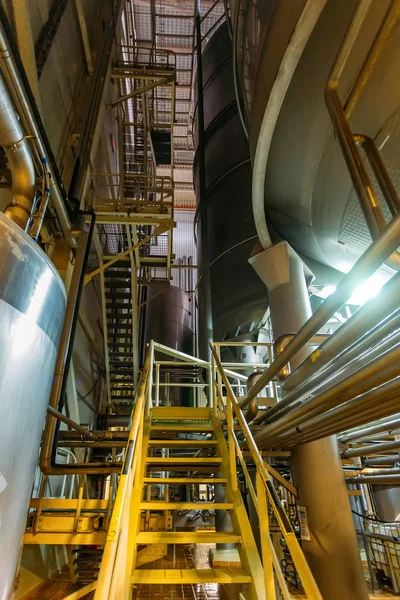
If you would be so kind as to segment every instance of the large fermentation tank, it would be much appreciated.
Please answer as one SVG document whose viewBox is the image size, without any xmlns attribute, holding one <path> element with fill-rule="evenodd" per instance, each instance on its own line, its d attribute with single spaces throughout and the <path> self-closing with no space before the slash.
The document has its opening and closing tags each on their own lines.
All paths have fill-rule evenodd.
<svg viewBox="0 0 400 600">
<path fill-rule="evenodd" d="M 59 339 L 65 308 L 65 293 L 64 286 L 55 269 L 37 244 L 15 224 L 0 212 L 0 599 L 5 600 L 10 597 L 19 556 L 32 487 L 34 474 L 50 391 Z"/>
<path fill-rule="evenodd" d="M 284 98 L 269 147 L 269 130 L 265 122 L 271 90 L 276 80 L 276 74 L 295 27 L 299 27 L 299 20 L 306 5 L 305 0 L 266 3 L 261 0 L 256 0 L 252 8 L 249 3 L 241 22 L 245 22 L 244 28 L 238 29 L 239 71 L 243 76 L 241 85 L 246 91 L 246 113 L 250 122 L 250 143 L 253 161 L 262 156 L 269 156 L 264 172 L 254 170 L 253 190 L 262 187 L 261 202 L 265 202 L 266 216 L 282 237 L 288 241 L 296 251 L 341 271 L 347 271 L 372 242 L 325 104 L 325 87 L 342 39 L 358 5 L 358 0 L 327 0 L 309 36 Z M 362 92 L 349 121 L 352 132 L 366 135 L 376 140 L 376 144 L 398 190 L 400 174 L 398 159 L 400 148 L 400 81 L 398 74 L 400 63 L 400 23 L 397 22 Z M 356 40 L 340 79 L 338 90 L 342 103 L 354 83 L 390 4 L 390 0 L 380 0 L 371 4 L 367 18 Z M 290 52 L 286 63 L 286 70 L 290 62 Z M 259 199 L 256 193 L 253 200 L 258 203 Z M 382 201 L 384 212 L 390 217 Z"/>
<path fill-rule="evenodd" d="M 257 322 L 266 311 L 266 294 L 264 286 L 248 263 L 248 258 L 257 240 L 252 212 L 251 195 L 252 174 L 248 144 L 238 115 L 233 82 L 232 46 L 226 22 L 210 38 L 203 52 L 203 68 L 206 192 L 210 275 L 214 332 L 214 339 L 218 340 L 235 335 L 239 327 L 245 332 L 253 321 Z M 199 188 L 198 175 L 199 152 L 197 147 L 194 164 L 197 201 Z M 195 81 L 195 117 L 197 133 L 197 86 Z M 202 283 L 200 279 L 199 290 L 200 295 Z"/>
<path fill-rule="evenodd" d="M 192 355 L 194 354 L 194 334 L 190 325 L 192 309 L 190 296 L 180 288 L 173 286 L 148 286 L 145 337 L 147 342 L 153 340 L 176 350 Z M 190 388 L 171 388 L 161 388 L 161 401 L 173 405 L 184 405 L 189 406 L 193 404 L 193 394 Z M 178 368 L 168 367 L 170 382 L 181 381 L 181 375 Z M 166 360 L 174 360 L 169 356 L 163 356 L 158 353 L 157 357 Z M 160 377 L 165 381 L 163 372 Z"/>
</svg>

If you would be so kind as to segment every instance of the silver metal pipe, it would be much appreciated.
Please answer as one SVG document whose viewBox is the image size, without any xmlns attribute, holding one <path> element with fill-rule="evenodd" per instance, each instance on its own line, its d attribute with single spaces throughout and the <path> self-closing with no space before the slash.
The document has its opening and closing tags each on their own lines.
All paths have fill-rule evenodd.
<svg viewBox="0 0 400 600">
<path fill-rule="evenodd" d="M 329 435 L 336 434 L 345 427 L 350 427 L 359 423 L 362 424 L 371 422 L 383 414 L 390 415 L 398 411 L 398 396 L 400 389 L 400 381 L 394 380 L 357 397 L 344 404 L 305 422 L 293 429 L 282 434 L 273 445 L 287 447 L 317 440 Z"/>
<path fill-rule="evenodd" d="M 291 359 L 320 329 L 351 296 L 357 286 L 371 276 L 377 269 L 397 248 L 400 244 L 400 213 L 389 223 L 383 232 L 359 259 L 350 272 L 343 277 L 338 284 L 335 292 L 330 296 L 324 302 L 301 328 L 295 337 L 285 348 L 247 394 L 239 404 L 242 409 L 268 384 Z"/>
<path fill-rule="evenodd" d="M 288 435 L 297 431 L 305 417 L 309 419 L 337 406 L 357 396 L 389 381 L 399 374 L 400 366 L 398 362 L 400 358 L 400 343 L 392 349 L 384 353 L 379 357 L 322 393 L 308 401 L 304 402 L 301 406 L 283 417 L 277 422 L 271 425 L 265 430 L 256 435 L 255 439 L 258 444 L 267 442 L 273 444 L 276 440 L 277 436 Z"/>
<path fill-rule="evenodd" d="M 77 242 L 72 233 L 72 227 L 64 202 L 62 194 L 58 186 L 56 177 L 47 156 L 47 154 L 39 129 L 38 125 L 32 111 L 28 97 L 18 69 L 11 51 L 7 37 L 2 24 L 0 22 L 0 62 L 2 73 L 6 80 L 12 97 L 17 107 L 21 109 L 21 118 L 26 126 L 26 130 L 29 134 L 36 149 L 40 160 L 49 173 L 51 185 L 51 193 L 52 203 L 56 212 L 61 228 L 66 239 L 71 247 L 77 247 Z"/>
<path fill-rule="evenodd" d="M 356 448 L 352 448 L 344 451 L 340 454 L 344 458 L 351 458 L 355 457 L 366 456 L 370 454 L 376 454 L 400 448 L 400 440 L 394 440 L 394 441 L 371 444 L 363 446 Z"/>
<path fill-rule="evenodd" d="M 80 425 L 74 421 L 51 406 L 47 406 L 47 413 L 55 418 L 60 421 L 61 421 L 76 431 L 77 431 L 85 438 L 94 442 L 98 440 L 97 436 L 92 433 L 84 427 Z M 83 441 L 82 445 L 86 444 Z"/>
<path fill-rule="evenodd" d="M 361 429 L 351 433 L 339 436 L 339 441 L 343 443 L 349 442 L 353 440 L 357 440 L 366 436 L 369 436 L 373 434 L 384 432 L 389 433 L 395 429 L 400 429 L 400 417 L 395 419 L 391 419 L 383 423 L 372 425 L 369 427 Z"/>
<path fill-rule="evenodd" d="M 354 313 L 344 326 L 339 327 L 328 339 L 319 346 L 318 350 L 297 367 L 281 385 L 286 390 L 293 390 L 306 381 L 306 385 L 302 390 L 310 389 L 320 377 L 315 374 L 329 364 L 354 343 L 367 334 L 372 337 L 371 346 L 379 337 L 375 328 L 385 327 L 385 321 L 381 321 L 396 310 L 398 321 L 400 327 L 400 311 L 398 311 L 398 297 L 400 293 L 400 274 L 396 274 L 393 278 L 386 283 L 378 296 L 372 298 Z M 394 328 L 393 324 L 386 332 L 391 332 Z M 345 360 L 349 363 L 349 357 Z M 361 352 L 359 347 L 357 353 Z M 383 333 L 380 337 L 385 337 Z M 367 342 L 366 337 L 363 342 Z M 335 367 L 334 362 L 331 367 Z"/>
<path fill-rule="evenodd" d="M 367 458 L 364 462 L 364 466 L 367 467 L 379 465 L 392 465 L 398 463 L 400 463 L 400 454 L 395 454 L 397 455 L 391 455 L 380 457 L 375 457 Z"/>
<path fill-rule="evenodd" d="M 400 310 L 385 321 L 352 346 L 330 362 L 325 369 L 312 376 L 310 372 L 309 378 L 303 385 L 289 393 L 282 401 L 270 409 L 264 420 L 269 423 L 275 422 L 302 404 L 304 400 L 312 395 L 320 394 L 335 384 L 354 373 L 357 369 L 378 357 L 385 351 L 391 348 L 400 341 L 400 330 L 392 330 L 400 327 Z M 343 344 L 347 336 L 345 328 L 343 328 Z M 350 336 L 357 336 L 357 331 L 350 331 Z M 336 344 L 332 347 L 328 347 L 328 352 L 331 353 Z M 306 371 L 312 368 L 312 360 L 309 368 L 307 365 Z M 255 423 L 260 422 L 256 419 Z"/>
<path fill-rule="evenodd" d="M 80 282 L 82 269 L 84 265 L 86 248 L 88 237 L 88 233 L 82 232 L 79 242 L 79 246 L 76 253 L 75 263 L 68 294 L 66 310 L 64 320 L 54 373 L 53 380 L 49 402 L 50 407 L 57 409 L 59 401 L 70 340 L 70 336 L 72 328 L 72 324 Z M 51 457 L 53 444 L 56 428 L 56 422 L 48 417 L 43 436 L 39 465 L 43 473 L 50 474 L 53 469 L 51 462 Z"/>
<path fill-rule="evenodd" d="M 394 486 L 400 485 L 400 475 L 386 475 L 388 476 L 378 477 L 359 476 L 351 478 L 346 479 L 346 483 L 365 484 L 383 485 Z"/>
<path fill-rule="evenodd" d="M 0 144 L 4 149 L 8 160 L 8 164 L 12 175 L 12 199 L 5 211 L 6 216 L 15 222 L 25 231 L 29 224 L 35 192 L 35 171 L 33 162 L 28 143 L 24 136 L 20 122 L 6 85 L 2 76 L 0 76 Z"/>
</svg>

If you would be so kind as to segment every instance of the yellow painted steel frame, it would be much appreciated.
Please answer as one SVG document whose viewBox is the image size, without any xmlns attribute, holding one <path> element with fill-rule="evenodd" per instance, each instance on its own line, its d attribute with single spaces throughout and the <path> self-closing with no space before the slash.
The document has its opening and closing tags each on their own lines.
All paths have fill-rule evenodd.
<svg viewBox="0 0 400 600">
<path fill-rule="evenodd" d="M 275 585 L 273 575 L 274 571 L 278 581 L 282 581 L 279 574 L 280 568 L 276 568 L 276 563 L 274 559 L 272 546 L 270 542 L 267 506 L 267 497 L 281 530 L 305 591 L 309 600 L 323 600 L 294 532 L 283 509 L 265 464 L 259 453 L 251 433 L 232 388 L 228 377 L 222 366 L 216 348 L 210 343 L 213 361 L 225 387 L 228 405 L 231 405 L 232 409 L 244 435 L 254 463 L 257 470 L 257 495 L 252 485 L 250 488 L 253 498 L 257 498 L 256 506 L 259 515 L 262 546 L 262 554 L 266 588 L 268 592 L 268 598 L 275 598 L 273 591 Z M 239 458 L 246 475 L 247 470 L 244 459 L 240 459 L 240 453 Z M 239 444 L 235 444 L 236 451 Z M 245 477 L 249 481 L 249 476 Z"/>
</svg>

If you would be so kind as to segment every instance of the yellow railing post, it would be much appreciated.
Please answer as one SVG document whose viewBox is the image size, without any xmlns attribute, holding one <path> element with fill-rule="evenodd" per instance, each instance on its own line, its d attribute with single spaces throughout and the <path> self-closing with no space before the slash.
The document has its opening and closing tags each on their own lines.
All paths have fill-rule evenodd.
<svg viewBox="0 0 400 600">
<path fill-rule="evenodd" d="M 231 485 L 232 491 L 237 491 L 238 487 L 237 475 L 236 460 L 235 436 L 234 429 L 233 418 L 232 405 L 230 400 L 228 397 L 227 402 L 227 416 L 228 438 L 228 444 L 230 468 L 230 473 Z"/>
<path fill-rule="evenodd" d="M 146 390 L 148 383 L 150 363 L 150 352 L 148 351 L 146 355 L 145 363 L 140 382 L 138 393 L 126 450 L 125 458 L 122 469 L 108 532 L 106 543 L 104 549 L 94 600 L 109 600 L 111 588 L 113 581 L 113 576 L 123 520 L 127 499 L 130 500 L 130 494 L 132 486 L 131 471 L 135 472 L 137 457 L 140 452 L 139 444 L 137 443 L 140 438 L 140 429 L 143 425 L 144 416 L 146 408 Z"/>
<path fill-rule="evenodd" d="M 256 485 L 258 501 L 258 512 L 260 528 L 260 533 L 262 553 L 262 558 L 265 582 L 266 596 L 269 600 L 276 600 L 276 593 L 273 566 L 273 560 L 271 550 L 271 546 L 269 522 L 268 510 L 265 486 L 258 471 L 256 472 Z"/>
</svg>

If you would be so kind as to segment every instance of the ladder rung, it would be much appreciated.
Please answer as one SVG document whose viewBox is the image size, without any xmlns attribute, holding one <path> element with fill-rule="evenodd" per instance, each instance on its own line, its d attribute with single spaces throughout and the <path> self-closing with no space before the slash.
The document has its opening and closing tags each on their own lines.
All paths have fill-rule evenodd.
<svg viewBox="0 0 400 600">
<path fill-rule="evenodd" d="M 154 584 L 158 585 L 193 584 L 219 583 L 220 584 L 242 584 L 251 583 L 252 579 L 243 569 L 228 568 L 224 569 L 207 569 L 203 570 L 191 569 L 173 569 L 169 570 L 159 569 L 154 569 L 148 570 L 140 569 L 134 571 L 131 580 L 131 584 L 138 584 L 149 585 Z"/>
<path fill-rule="evenodd" d="M 242 539 L 240 535 L 233 533 L 210 531 L 175 532 L 171 531 L 155 531 L 151 532 L 141 532 L 136 536 L 136 544 L 189 544 L 212 543 L 239 544 L 241 543 Z"/>
<path fill-rule="evenodd" d="M 172 484 L 170 485 L 179 484 L 197 484 L 214 485 L 219 484 L 223 485 L 227 484 L 227 480 L 223 478 L 192 478 L 188 477 L 184 478 L 173 478 L 147 477 L 143 480 L 145 484 Z"/>
<path fill-rule="evenodd" d="M 144 502 L 139 503 L 142 510 L 234 510 L 234 503 L 223 503 L 201 502 L 176 502 L 154 501 Z"/>
</svg>

